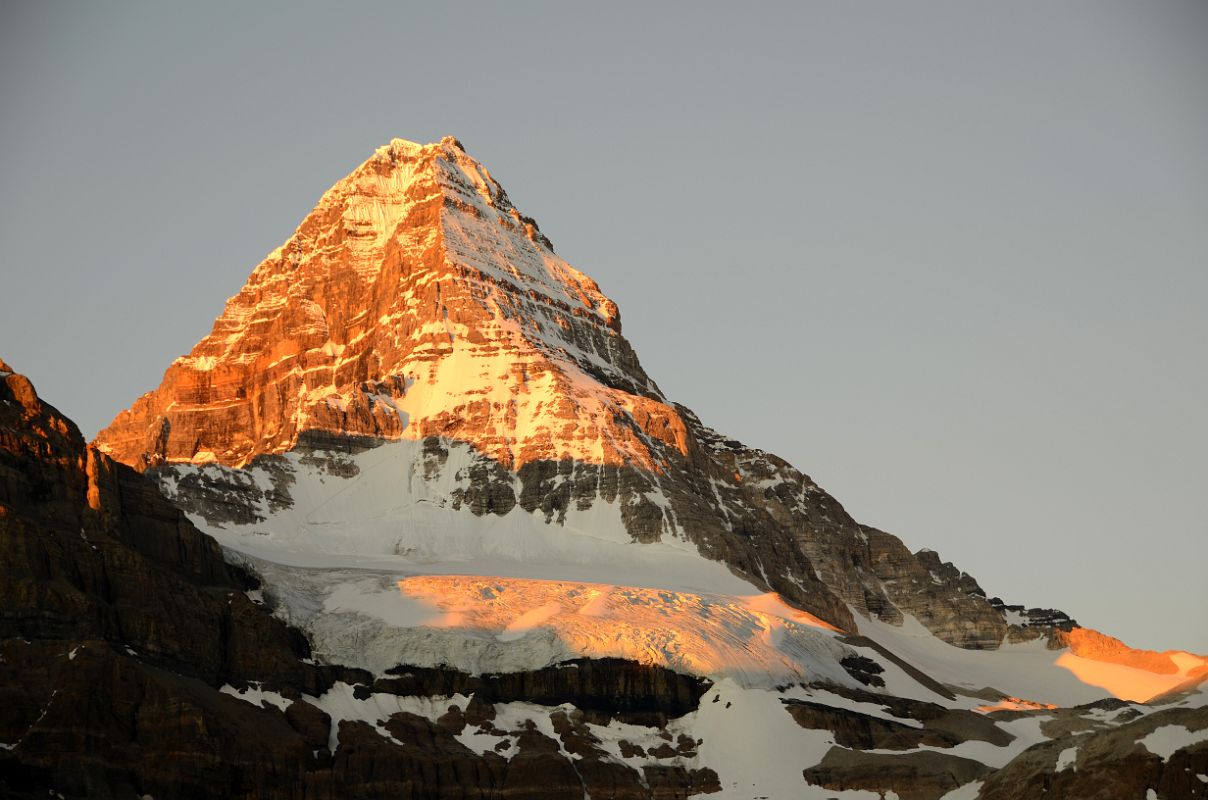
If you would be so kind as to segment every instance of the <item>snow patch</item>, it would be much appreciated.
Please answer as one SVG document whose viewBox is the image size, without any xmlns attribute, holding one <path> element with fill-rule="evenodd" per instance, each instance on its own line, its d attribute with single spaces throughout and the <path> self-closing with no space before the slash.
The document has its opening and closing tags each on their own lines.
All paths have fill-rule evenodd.
<svg viewBox="0 0 1208 800">
<path fill-rule="evenodd" d="M 939 800 L 976 800 L 984 781 L 974 781 L 963 785 L 943 795 Z"/>
<path fill-rule="evenodd" d="M 1030 618 L 1022 612 L 1011 609 L 1004 609 L 1004 619 L 1008 625 L 1014 625 L 1022 627 L 1027 627 L 1030 623 Z"/>
<path fill-rule="evenodd" d="M 237 689 L 229 684 L 220 688 L 220 692 L 231 696 L 258 707 L 262 707 L 266 703 L 277 708 L 283 712 L 292 704 L 291 700 L 274 691 L 264 690 L 257 684 L 253 684 L 247 688 L 242 690 Z"/>
<path fill-rule="evenodd" d="M 991 688 L 1008 697 L 1025 698 L 1032 702 L 1067 707 L 1088 703 L 1115 695 L 1108 687 L 1120 692 L 1130 686 L 1141 693 L 1144 700 L 1183 681 L 1179 674 L 1161 675 L 1120 665 L 1104 663 L 1074 656 L 1068 650 L 1050 651 L 1043 640 L 1015 643 L 1004 642 L 997 650 L 965 650 L 946 643 L 936 637 L 911 615 L 905 615 L 902 626 L 894 626 L 876 619 L 869 619 L 853 612 L 860 631 L 941 683 L 975 692 Z M 1137 699 L 1125 690 L 1123 699 Z M 900 693 L 890 686 L 891 693 Z"/>
<path fill-rule="evenodd" d="M 1182 725 L 1175 724 L 1160 726 L 1137 742 L 1166 762 L 1173 753 L 1203 741 L 1208 741 L 1208 728 L 1193 732 Z"/>
</svg>

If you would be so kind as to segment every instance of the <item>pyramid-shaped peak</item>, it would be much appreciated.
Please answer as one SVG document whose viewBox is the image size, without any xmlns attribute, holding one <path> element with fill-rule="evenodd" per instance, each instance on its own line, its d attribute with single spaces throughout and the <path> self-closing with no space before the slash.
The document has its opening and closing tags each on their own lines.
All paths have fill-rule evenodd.
<svg viewBox="0 0 1208 800">
<path fill-rule="evenodd" d="M 683 422 L 646 375 L 621 333 L 618 309 L 594 281 L 557 256 L 535 223 L 512 205 L 501 185 L 450 136 L 427 145 L 395 138 L 328 190 L 290 238 L 258 265 L 204 339 L 169 368 L 160 387 L 120 415 L 96 439 L 100 449 L 135 467 L 174 461 L 243 465 L 257 455 L 291 450 L 306 431 L 386 438 L 443 436 L 464 441 L 508 467 L 540 459 L 575 458 L 592 462 L 655 465 L 659 447 L 686 448 Z"/>
<path fill-rule="evenodd" d="M 535 220 L 520 213 L 513 205 L 506 192 L 483 164 L 468 154 L 459 139 L 446 135 L 439 142 L 423 144 L 398 137 L 375 149 L 374 153 L 348 176 L 330 189 L 320 202 L 320 209 L 344 202 L 350 197 L 368 197 L 375 208 L 375 216 L 387 227 L 394 224 L 393 215 L 376 213 L 378 209 L 390 206 L 398 207 L 401 201 L 420 197 L 424 191 L 443 194 L 451 207 L 473 214 L 503 213 L 511 218 L 505 224 L 518 225 L 532 241 L 552 251 L 552 243 L 539 230 Z"/>
</svg>

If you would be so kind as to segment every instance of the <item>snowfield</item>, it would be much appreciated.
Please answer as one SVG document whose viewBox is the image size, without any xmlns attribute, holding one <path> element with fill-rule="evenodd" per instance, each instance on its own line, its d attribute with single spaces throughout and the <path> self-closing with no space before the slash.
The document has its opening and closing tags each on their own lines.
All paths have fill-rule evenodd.
<svg viewBox="0 0 1208 800">
<path fill-rule="evenodd" d="M 854 680 L 837 662 L 856 651 L 882 664 L 888 693 L 939 702 L 944 699 L 875 651 L 843 644 L 841 632 L 737 577 L 722 563 L 705 559 L 686 538 L 673 536 L 654 544 L 635 544 L 625 529 L 618 505 L 597 500 L 587 511 L 571 507 L 562 526 L 517 506 L 505 515 L 477 515 L 451 502 L 477 458 L 469 444 L 450 443 L 447 461 L 435 472 L 425 460 L 421 442 L 400 439 L 356 454 L 330 454 L 353 478 L 345 478 L 295 452 L 286 455 L 290 505 L 274 507 L 263 499 L 256 510 L 262 521 L 224 527 L 192 514 L 191 519 L 267 580 L 264 594 L 281 616 L 312 634 L 317 653 L 330 660 L 380 672 L 402 662 L 424 665 L 446 664 L 469 672 L 536 669 L 575 656 L 620 656 L 752 687 L 824 680 L 848 685 Z M 901 627 L 857 615 L 858 631 L 940 682 L 980 697 L 958 700 L 963 706 L 985 705 L 985 690 L 1035 703 L 1071 706 L 1115 695 L 1140 701 L 1179 685 L 1202 660 L 1191 657 L 1174 673 L 1158 674 L 1047 649 L 1042 641 L 1005 645 L 994 651 L 965 650 L 943 643 L 908 615 Z M 226 471 L 270 494 L 279 488 L 280 472 L 254 466 L 238 471 L 215 465 L 178 465 L 159 479 L 170 498 L 183 477 L 202 470 Z"/>
<path fill-rule="evenodd" d="M 265 581 L 251 596 L 309 635 L 317 659 L 383 673 L 399 664 L 427 667 L 446 665 L 474 674 L 535 670 L 577 657 L 622 657 L 706 677 L 714 682 L 697 710 L 671 722 L 667 731 L 700 742 L 694 754 L 673 760 L 691 769 L 711 767 L 722 777 L 722 798 L 876 798 L 875 792 L 833 790 L 805 784 L 801 770 L 817 765 L 836 743 L 832 731 L 801 727 L 784 709 L 784 701 L 797 699 L 916 728 L 922 723 L 871 702 L 853 700 L 827 688 L 869 691 L 982 713 L 1023 710 L 1024 716 L 994 720 L 1012 739 L 1005 747 L 973 739 L 949 748 L 918 746 L 1000 768 L 1025 749 L 1048 739 L 1041 731 L 1056 709 L 1110 697 L 1113 685 L 1146 685 L 1160 691 L 1176 686 L 1199 661 L 1182 663 L 1177 673 L 1156 675 L 1129 667 L 1088 662 L 1100 670 L 1093 673 L 1069 652 L 1048 650 L 1043 641 L 1004 645 L 995 651 L 966 651 L 940 641 L 911 616 L 899 627 L 857 615 L 859 631 L 843 632 L 737 577 L 722 564 L 703 558 L 684 537 L 646 545 L 631 542 L 616 505 L 598 501 L 590 510 L 571 509 L 563 526 L 516 506 L 505 516 L 478 516 L 450 502 L 475 456 L 466 445 L 452 444 L 443 470 L 425 469 L 421 443 L 401 439 L 360 453 L 331 456 L 356 478 L 344 478 L 294 452 L 284 456 L 291 505 L 275 508 L 262 501 L 256 523 L 220 525 L 192 513 L 191 520 L 222 543 L 230 559 L 249 567 Z M 402 710 L 436 721 L 452 704 L 464 709 L 467 697 L 421 698 L 374 693 L 362 700 L 341 683 L 311 702 L 332 716 L 331 748 L 341 720 L 362 720 L 389 738 L 384 722 Z M 652 750 L 662 741 L 659 730 L 614 722 L 588 727 L 612 757 L 640 768 L 644 757 L 622 754 L 620 741 Z M 497 707 L 499 729 L 518 732 L 528 721 L 555 740 L 548 707 L 508 702 Z M 1163 755 L 1206 734 L 1161 728 L 1143 743 Z M 854 655 L 880 666 L 881 689 L 865 685 L 841 663 Z M 457 738 L 474 752 L 496 751 L 505 736 L 468 728 Z M 281 481 L 279 464 L 274 473 L 253 465 L 238 477 L 271 494 Z M 158 477 L 170 497 L 181 479 L 200 470 L 228 470 L 224 467 L 182 465 Z M 949 696 L 850 634 L 866 637 L 953 692 Z M 240 700 L 284 708 L 289 701 L 254 687 L 241 692 L 228 687 Z M 974 797 L 976 781 L 951 792 L 949 798 Z M 1060 768 L 1075 769 L 1076 752 L 1061 752 Z M 1099 725 L 1115 724 L 1110 713 L 1086 712 Z M 760 758 L 735 758 L 736 753 L 758 753 Z"/>
</svg>

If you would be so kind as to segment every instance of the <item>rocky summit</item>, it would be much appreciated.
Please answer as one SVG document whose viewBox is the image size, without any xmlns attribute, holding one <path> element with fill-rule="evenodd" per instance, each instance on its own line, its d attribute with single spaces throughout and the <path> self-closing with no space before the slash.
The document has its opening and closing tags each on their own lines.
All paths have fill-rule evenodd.
<svg viewBox="0 0 1208 800">
<path fill-rule="evenodd" d="M 622 334 L 619 311 L 594 282 L 556 254 L 549 239 L 455 138 L 429 145 L 393 140 L 325 193 L 291 237 L 257 266 L 202 340 L 91 444 L 22 377 L 0 361 L 0 797 L 61 797 L 810 798 L 1208 797 L 1208 659 L 1192 653 L 1138 651 L 1057 611 L 989 599 L 973 578 L 928 549 L 912 553 L 894 535 L 858 523 L 826 492 L 784 460 L 719 434 L 662 393 Z"/>
</svg>

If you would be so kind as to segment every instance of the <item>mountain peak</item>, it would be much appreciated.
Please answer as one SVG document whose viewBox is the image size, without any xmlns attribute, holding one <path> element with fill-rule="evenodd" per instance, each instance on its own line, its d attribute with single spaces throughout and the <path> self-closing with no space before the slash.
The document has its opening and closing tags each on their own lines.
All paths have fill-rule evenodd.
<svg viewBox="0 0 1208 800">
<path fill-rule="evenodd" d="M 392 138 L 389 142 L 376 148 L 373 155 L 368 161 L 380 163 L 396 163 L 402 160 L 418 159 L 426 155 L 442 155 L 448 157 L 454 157 L 458 154 L 467 155 L 464 146 L 455 136 L 444 136 L 438 142 L 422 143 L 397 137 Z"/>
<path fill-rule="evenodd" d="M 1139 656 L 1112 641 L 1079 634 L 1066 614 L 989 601 L 974 579 L 926 548 L 913 555 L 894 535 L 856 523 L 834 499 L 788 463 L 707 429 L 688 409 L 668 403 L 621 334 L 616 305 L 587 277 L 556 255 L 489 172 L 449 138 L 427 146 L 395 139 L 327 191 L 286 242 L 260 263 L 199 344 L 169 367 L 162 382 L 98 435 L 97 448 L 136 468 L 152 467 L 162 490 L 180 506 L 204 517 L 229 546 L 260 554 L 263 543 L 290 551 L 459 565 L 478 559 L 499 576 L 500 559 L 558 568 L 595 582 L 634 585 L 633 571 L 653 553 L 666 555 L 651 586 L 664 589 L 678 563 L 681 598 L 729 578 L 700 568 L 699 557 L 721 562 L 753 592 L 774 591 L 800 609 L 850 634 L 873 634 L 907 652 L 920 634 L 975 651 L 1031 643 L 1050 667 L 1053 661 L 1039 640 L 1165 671 L 1138 694 L 1181 683 L 1204 665 L 1196 658 Z M 517 587 L 551 607 L 544 587 Z M 633 543 L 666 545 L 661 551 L 630 547 Z M 1073 671 L 1087 666 L 1069 658 L 1061 666 Z"/>
<path fill-rule="evenodd" d="M 465 153 L 465 148 L 459 139 L 450 135 L 445 135 L 437 142 L 426 144 L 394 136 L 388 143 L 376 149 L 378 153 L 391 151 L 415 153 L 427 148 L 455 149 Z"/>
<path fill-rule="evenodd" d="M 595 282 L 556 255 L 534 220 L 518 212 L 497 180 L 451 136 L 426 146 L 396 138 L 329 189 L 288 240 L 257 266 L 240 292 L 230 298 L 209 335 L 169 367 L 160 388 L 141 398 L 97 436 L 99 449 L 138 468 L 166 462 L 217 463 L 241 467 L 257 455 L 289 451 L 306 430 L 389 439 L 438 436 L 464 441 L 509 468 L 535 460 L 571 458 L 656 468 L 662 445 L 686 453 L 684 423 L 643 370 L 621 333 L 618 309 Z"/>
</svg>

